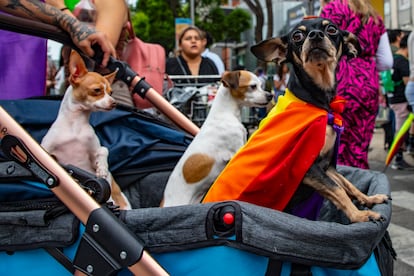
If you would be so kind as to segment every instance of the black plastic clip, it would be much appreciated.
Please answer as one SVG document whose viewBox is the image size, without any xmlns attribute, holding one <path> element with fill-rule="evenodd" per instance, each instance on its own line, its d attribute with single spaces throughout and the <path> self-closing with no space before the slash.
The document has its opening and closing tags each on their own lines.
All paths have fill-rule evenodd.
<svg viewBox="0 0 414 276">
<path fill-rule="evenodd" d="M 10 134 L 4 136 L 1 140 L 1 146 L 2 150 L 6 156 L 10 159 L 15 161 L 22 166 L 27 169 L 37 178 L 49 188 L 53 188 L 59 185 L 58 178 L 43 166 L 40 163 L 20 139 Z"/>
<path fill-rule="evenodd" d="M 149 84 L 149 83 L 145 81 L 145 77 L 141 77 L 141 78 L 138 82 L 133 89 L 133 92 L 137 93 L 137 94 L 143 98 L 145 98 L 145 96 L 149 89 L 153 87 Z"/>
<path fill-rule="evenodd" d="M 110 197 L 111 190 L 110 185 L 106 179 L 97 177 L 93 174 L 89 172 L 72 165 L 61 165 L 71 176 L 79 182 L 78 184 L 90 195 L 99 203 L 103 203 L 107 202 Z"/>
<path fill-rule="evenodd" d="M 112 57 L 110 57 L 107 67 L 111 72 L 116 71 L 117 69 L 116 79 L 121 80 L 127 84 L 129 88 L 130 87 L 132 82 L 137 75 L 137 73 L 132 70 L 132 69 L 126 62 L 117 60 Z"/>
<path fill-rule="evenodd" d="M 241 238 L 241 217 L 242 215 L 240 206 L 235 202 L 230 201 L 226 201 L 214 204 L 209 211 L 207 217 L 207 234 L 209 238 L 216 239 L 226 239 L 235 237 L 236 241 Z"/>
<path fill-rule="evenodd" d="M 121 80 L 127 84 L 129 88 L 130 87 L 133 80 L 137 75 L 126 62 L 118 60 L 113 57 L 110 57 L 108 63 L 106 67 L 110 72 L 113 72 L 117 70 L 116 79 Z M 101 64 L 103 57 L 103 52 L 98 44 L 91 46 L 95 53 L 94 57 L 92 58 L 96 63 Z"/>
<path fill-rule="evenodd" d="M 136 263 L 141 259 L 143 252 L 143 247 L 131 231 L 105 207 L 102 207 L 93 211 L 87 221 L 86 228 L 79 245 L 77 253 L 74 260 L 74 264 L 75 268 L 89 275 L 113 275 L 122 268 L 126 268 Z M 116 243 L 112 238 L 116 232 Z"/>
</svg>

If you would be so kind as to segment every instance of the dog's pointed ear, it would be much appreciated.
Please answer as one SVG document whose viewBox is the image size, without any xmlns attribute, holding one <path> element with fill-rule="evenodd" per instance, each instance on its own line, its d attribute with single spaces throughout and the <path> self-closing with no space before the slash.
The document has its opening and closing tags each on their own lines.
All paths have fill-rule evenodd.
<svg viewBox="0 0 414 276">
<path fill-rule="evenodd" d="M 251 52 L 259 59 L 263 61 L 269 62 L 271 61 L 275 62 L 280 65 L 284 61 L 286 60 L 288 48 L 288 36 L 281 37 L 277 37 L 268 39 L 261 42 L 251 47 Z"/>
<path fill-rule="evenodd" d="M 226 71 L 223 73 L 221 81 L 225 87 L 229 88 L 234 89 L 238 88 L 239 84 L 239 79 L 241 72 L 241 71 L 237 70 L 239 71 Z"/>
<path fill-rule="evenodd" d="M 104 76 L 108 81 L 111 85 L 115 79 L 116 75 L 118 71 L 118 68 L 113 72 Z"/>
<path fill-rule="evenodd" d="M 342 31 L 343 38 L 344 42 L 344 54 L 350 57 L 357 57 L 361 52 L 361 48 L 360 44 L 356 35 L 347 31 Z"/>
<path fill-rule="evenodd" d="M 71 52 L 69 63 L 70 79 L 69 79 L 71 84 L 74 84 L 78 82 L 81 77 L 88 73 L 85 63 L 80 55 L 80 54 L 73 50 Z"/>
</svg>

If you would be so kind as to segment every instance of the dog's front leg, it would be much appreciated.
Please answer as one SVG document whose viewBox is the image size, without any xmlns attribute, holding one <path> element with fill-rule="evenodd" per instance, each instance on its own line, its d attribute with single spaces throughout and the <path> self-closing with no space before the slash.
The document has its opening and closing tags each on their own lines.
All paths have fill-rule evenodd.
<svg viewBox="0 0 414 276">
<path fill-rule="evenodd" d="M 325 172 L 325 171 L 316 164 L 313 164 L 306 174 L 303 180 L 303 183 L 313 188 L 324 197 L 331 201 L 338 209 L 342 210 L 352 223 L 355 222 L 364 222 L 372 220 L 379 220 L 382 218 L 380 214 L 376 212 L 369 210 L 359 210 L 352 202 L 350 198 L 347 194 L 344 188 L 335 183 Z"/>
<path fill-rule="evenodd" d="M 378 194 L 370 196 L 367 195 L 363 193 L 358 189 L 348 180 L 342 175 L 337 172 L 334 168 L 329 168 L 326 173 L 332 179 L 339 185 L 343 188 L 350 197 L 355 198 L 358 202 L 360 204 L 368 207 L 372 207 L 375 204 L 380 204 L 388 201 L 389 197 L 388 195 L 382 194 Z"/>
<path fill-rule="evenodd" d="M 108 155 L 109 153 L 107 148 L 105 147 L 99 147 L 96 152 L 95 154 L 95 158 L 96 176 L 101 178 L 105 178 L 105 180 L 108 176 Z"/>
</svg>

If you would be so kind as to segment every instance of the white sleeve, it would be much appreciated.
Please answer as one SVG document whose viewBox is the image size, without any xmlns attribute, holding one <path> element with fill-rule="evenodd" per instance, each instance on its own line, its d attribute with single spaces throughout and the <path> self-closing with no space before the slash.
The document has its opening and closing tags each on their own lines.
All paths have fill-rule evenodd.
<svg viewBox="0 0 414 276">
<path fill-rule="evenodd" d="M 379 44 L 378 47 L 376 54 L 376 67 L 378 71 L 385 71 L 391 69 L 393 65 L 393 57 L 387 33 L 385 32 L 380 38 Z"/>
<path fill-rule="evenodd" d="M 65 81 L 65 73 L 64 68 L 62 65 L 61 67 L 57 73 L 55 77 L 55 88 L 56 90 L 60 90 L 60 88 L 64 85 Z"/>
</svg>

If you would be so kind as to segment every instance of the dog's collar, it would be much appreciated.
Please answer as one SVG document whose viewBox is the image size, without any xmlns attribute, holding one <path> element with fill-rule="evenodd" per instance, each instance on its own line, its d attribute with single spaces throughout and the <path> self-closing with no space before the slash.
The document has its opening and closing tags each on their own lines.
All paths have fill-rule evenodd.
<svg viewBox="0 0 414 276">
<path fill-rule="evenodd" d="M 335 98 L 331 101 L 330 106 L 330 110 L 328 114 L 328 124 L 339 127 L 339 128 L 343 128 L 343 122 L 342 117 L 341 115 L 344 110 L 346 101 L 345 99 L 339 96 L 335 96 Z"/>
<path fill-rule="evenodd" d="M 328 113 L 328 124 L 332 126 L 337 135 L 336 134 L 336 138 L 334 148 L 334 153 L 332 159 L 332 163 L 335 167 L 336 166 L 339 147 L 340 140 L 340 136 L 344 129 L 343 124 L 343 120 L 341 115 L 344 110 L 346 101 L 345 99 L 339 96 L 336 96 L 332 101 L 330 104 L 330 110 Z"/>
<path fill-rule="evenodd" d="M 330 103 L 330 110 L 328 113 L 328 124 L 332 125 L 334 128 L 343 129 L 343 125 L 341 113 L 344 111 L 345 99 L 337 95 Z M 277 104 L 262 121 L 261 124 L 268 120 L 276 114 L 283 112 L 289 105 L 293 102 L 301 104 L 308 104 L 307 102 L 299 98 L 292 92 L 287 88 L 286 88 L 284 96 L 279 96 Z"/>
</svg>

